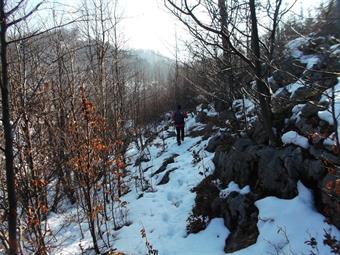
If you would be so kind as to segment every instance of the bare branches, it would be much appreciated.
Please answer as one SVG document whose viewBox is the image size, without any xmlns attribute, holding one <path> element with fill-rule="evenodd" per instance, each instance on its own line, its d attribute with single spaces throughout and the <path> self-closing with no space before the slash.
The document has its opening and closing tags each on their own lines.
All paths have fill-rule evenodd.
<svg viewBox="0 0 340 255">
<path fill-rule="evenodd" d="M 23 16 L 8 23 L 7 26 L 7 27 L 11 27 L 11 26 L 16 24 L 27 19 L 29 17 L 35 12 L 36 12 L 43 3 L 44 2 L 41 2 L 39 3 L 32 9 L 26 14 Z"/>
<path fill-rule="evenodd" d="M 51 27 L 53 28 L 46 29 L 42 31 L 35 31 L 26 36 L 20 37 L 16 39 L 9 40 L 8 43 L 9 44 L 16 43 L 22 41 L 45 34 L 52 31 L 63 28 L 75 23 L 83 21 L 82 19 L 76 19 L 63 24 L 56 26 Z"/>
<path fill-rule="evenodd" d="M 193 27 L 191 24 L 183 19 L 181 15 L 185 15 L 191 18 L 194 23 L 201 28 L 209 32 L 213 33 L 222 37 L 226 42 L 231 54 L 235 54 L 252 67 L 254 67 L 252 62 L 248 57 L 235 47 L 231 40 L 230 36 L 227 30 L 225 29 L 217 29 L 211 26 L 205 24 L 193 13 L 193 9 L 188 6 L 187 0 L 184 0 L 184 6 L 179 6 L 172 0 L 165 0 L 165 6 L 183 23 L 189 28 L 189 26 L 191 31 Z M 170 8 L 167 4 L 168 2 L 171 6 Z M 197 8 L 197 4 L 193 7 Z"/>
<path fill-rule="evenodd" d="M 200 41 L 205 45 L 213 46 L 213 48 L 222 50 L 223 58 L 222 63 L 224 62 L 228 68 L 221 67 L 220 83 L 224 84 L 228 83 L 230 85 L 225 87 L 225 92 L 230 98 L 232 95 L 231 90 L 235 90 L 233 86 L 234 80 L 233 70 L 229 55 L 231 54 L 236 56 L 249 66 L 252 71 L 252 74 L 256 79 L 262 116 L 264 121 L 264 125 L 269 135 L 271 144 L 275 144 L 275 138 L 272 129 L 271 112 L 269 104 L 270 98 L 270 92 L 264 80 L 262 63 L 264 59 L 261 53 L 261 46 L 269 52 L 272 52 L 274 48 L 275 36 L 280 8 L 282 0 L 276 0 L 274 16 L 274 31 L 270 38 L 272 43 L 268 48 L 266 44 L 261 41 L 258 30 L 259 25 L 256 10 L 256 5 L 254 0 L 245 1 L 243 8 L 238 3 L 228 7 L 226 1 L 220 0 L 217 4 L 209 1 L 202 3 L 199 1 L 191 7 L 186 0 L 182 0 L 178 3 L 174 0 L 168 0 L 164 3 L 168 9 L 185 25 L 194 37 Z M 206 18 L 200 16 L 202 9 L 195 13 L 194 11 L 199 6 L 206 10 Z M 243 25 L 250 30 L 244 32 L 241 28 Z M 240 17 L 231 18 L 235 11 Z M 227 9 L 235 8 L 233 12 L 228 12 Z M 251 45 L 248 44 L 250 39 Z"/>
<path fill-rule="evenodd" d="M 7 17 L 11 15 L 17 11 L 26 0 L 20 0 L 14 8 L 13 8 L 9 11 L 4 14 L 7 16 Z"/>
</svg>

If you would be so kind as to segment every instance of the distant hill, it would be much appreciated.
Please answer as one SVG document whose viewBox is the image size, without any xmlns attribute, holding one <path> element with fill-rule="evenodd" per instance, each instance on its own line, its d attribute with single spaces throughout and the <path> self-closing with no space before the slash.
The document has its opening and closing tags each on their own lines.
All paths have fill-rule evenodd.
<svg viewBox="0 0 340 255">
<path fill-rule="evenodd" d="M 142 59 L 146 60 L 147 61 L 151 64 L 155 64 L 160 62 L 164 62 L 173 63 L 173 60 L 170 59 L 157 52 L 152 50 L 142 49 L 132 49 L 128 51 L 130 51 L 132 55 L 135 55 Z"/>
<path fill-rule="evenodd" d="M 172 68 L 174 65 L 174 61 L 152 50 L 136 49 L 132 49 L 127 51 L 127 53 L 130 64 L 129 65 L 130 67 L 135 66 L 135 68 L 139 70 L 143 70 L 146 79 L 151 80 L 166 80 L 171 72 Z M 132 64 L 130 63 L 134 63 L 134 65 Z"/>
</svg>

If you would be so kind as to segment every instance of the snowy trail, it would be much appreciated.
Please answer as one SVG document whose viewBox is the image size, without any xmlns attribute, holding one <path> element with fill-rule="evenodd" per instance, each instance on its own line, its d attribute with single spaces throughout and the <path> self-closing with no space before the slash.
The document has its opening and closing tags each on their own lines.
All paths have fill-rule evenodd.
<svg viewBox="0 0 340 255">
<path fill-rule="evenodd" d="M 224 239 L 229 231 L 225 228 L 221 219 L 214 220 L 209 226 L 212 231 L 203 232 L 199 234 L 186 236 L 186 221 L 193 207 L 195 196 L 190 190 L 196 186 L 204 177 L 198 173 L 207 167 L 210 174 L 213 170 L 212 158 L 213 154 L 203 151 L 202 148 L 206 145 L 207 141 L 202 141 L 201 137 L 194 138 L 186 137 L 184 142 L 179 147 L 174 136 L 166 140 L 166 152 L 156 159 L 153 158 L 153 154 L 157 154 L 157 149 L 154 145 L 150 149 L 152 161 L 143 164 L 144 169 L 151 165 L 155 165 L 145 173 L 151 175 L 162 164 L 163 160 L 174 154 L 179 154 L 174 163 L 168 165 L 166 170 L 177 168 L 170 175 L 169 184 L 155 186 L 156 192 L 144 193 L 143 197 L 136 200 L 137 193 L 131 192 L 124 197 L 130 204 L 130 216 L 133 224 L 120 230 L 118 236 L 119 237 L 115 244 L 118 249 L 132 254 L 145 254 L 146 248 L 144 242 L 141 238 L 140 234 L 140 230 L 145 227 L 148 239 L 161 254 L 196 254 L 216 252 L 216 249 L 221 250 L 219 254 L 223 254 Z M 195 149 L 196 152 L 201 150 L 202 161 L 194 165 L 192 153 Z M 154 183 L 158 183 L 162 177 L 163 173 L 155 176 Z M 154 144 L 160 143 L 161 139 L 155 139 Z"/>
</svg>

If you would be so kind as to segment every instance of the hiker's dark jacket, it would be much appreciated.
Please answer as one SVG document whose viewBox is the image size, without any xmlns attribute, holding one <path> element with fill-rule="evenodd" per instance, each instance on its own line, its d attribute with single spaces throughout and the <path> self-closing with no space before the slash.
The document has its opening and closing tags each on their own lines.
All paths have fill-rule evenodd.
<svg viewBox="0 0 340 255">
<path fill-rule="evenodd" d="M 180 128 L 184 127 L 184 119 L 188 117 L 186 112 L 184 112 L 177 110 L 179 111 L 177 111 L 172 114 L 172 118 L 175 123 L 176 128 Z"/>
</svg>

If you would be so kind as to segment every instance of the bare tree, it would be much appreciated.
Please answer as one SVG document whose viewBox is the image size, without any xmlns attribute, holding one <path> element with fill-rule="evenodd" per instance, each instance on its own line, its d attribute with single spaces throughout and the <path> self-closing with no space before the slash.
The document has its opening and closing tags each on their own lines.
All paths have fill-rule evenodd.
<svg viewBox="0 0 340 255">
<path fill-rule="evenodd" d="M 10 19 L 20 9 L 25 2 L 24 0 L 19 1 L 12 9 L 6 10 L 7 1 L 1 0 L 0 3 L 0 20 L 1 18 L 0 26 L 1 68 L 1 77 L 0 81 L 2 101 L 2 120 L 4 128 L 5 147 L 6 167 L 7 197 L 9 206 L 8 219 L 8 234 L 9 254 L 18 254 L 17 231 L 17 205 L 15 177 L 13 146 L 13 126 L 11 122 L 10 95 L 10 80 L 8 75 L 8 71 L 7 48 L 9 43 L 7 39 L 7 32 L 9 28 L 23 21 L 33 14 L 39 7 L 41 3 L 36 6 L 26 14 L 18 18 Z"/>
<path fill-rule="evenodd" d="M 225 9 L 227 5 L 219 1 L 218 5 L 210 1 L 197 1 L 189 4 L 187 0 L 180 1 L 166 0 L 165 4 L 172 13 L 183 22 L 194 35 L 207 43 L 217 46 L 229 54 L 235 55 L 248 65 L 256 79 L 258 96 L 260 103 L 262 119 L 271 144 L 276 144 L 276 140 L 272 128 L 272 121 L 270 105 L 270 92 L 263 76 L 263 59 L 260 47 L 261 43 L 258 32 L 258 24 L 255 1 L 251 0 L 242 2 L 238 1 L 229 6 L 229 10 L 236 12 L 244 19 L 242 26 L 248 22 L 247 12 L 241 11 L 249 8 L 250 12 L 251 36 L 251 51 L 246 55 L 244 49 L 244 43 L 236 36 L 242 36 L 249 37 L 238 28 L 242 22 L 241 18 L 229 18 Z M 203 18 L 198 15 L 202 10 L 206 11 L 207 15 L 210 19 L 210 22 L 206 22 Z M 222 40 L 222 45 L 215 40 L 206 40 L 216 36 Z M 223 20 L 228 17 L 228 25 Z M 241 16 L 242 13 L 247 16 Z M 202 33 L 206 34 L 205 38 Z"/>
</svg>

